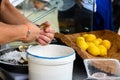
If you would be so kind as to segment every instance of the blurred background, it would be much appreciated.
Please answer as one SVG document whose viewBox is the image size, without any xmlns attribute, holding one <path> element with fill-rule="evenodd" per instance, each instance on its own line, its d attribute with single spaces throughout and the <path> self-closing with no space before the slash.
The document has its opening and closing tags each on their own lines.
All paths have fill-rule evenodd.
<svg viewBox="0 0 120 80">
<path fill-rule="evenodd" d="M 54 27 L 56 31 L 56 32 L 71 33 L 81 32 L 85 31 L 89 31 L 93 30 L 93 25 L 94 15 L 96 7 L 96 0 L 25 0 L 21 1 L 18 5 L 14 5 L 21 11 L 22 14 L 34 23 L 39 24 L 43 23 L 41 22 L 50 21 L 52 23 L 52 27 Z M 120 5 L 120 0 L 111 0 L 111 2 L 113 4 L 108 4 L 108 6 L 111 5 L 112 5 L 112 16 L 114 28 L 114 31 L 118 31 L 120 25 L 119 20 L 120 22 L 120 11 L 119 13 Z M 107 5 L 107 3 L 105 4 Z M 12 0 L 11 1 L 12 3 Z M 102 1 L 101 2 L 102 4 Z"/>
<path fill-rule="evenodd" d="M 96 0 L 17 0 L 21 2 L 16 3 L 15 0 L 10 0 L 11 2 L 21 13 L 22 14 L 31 21 L 36 24 L 39 25 L 44 22 L 47 21 L 51 22 L 51 26 L 55 29 L 56 32 L 58 32 L 66 34 L 72 33 L 93 31 L 94 29 L 94 24 L 98 21 L 93 17 L 97 15 L 94 14 L 97 13 L 96 10 Z M 112 1 L 109 4 L 105 3 L 101 6 L 105 5 L 104 4 L 111 7 L 109 9 L 113 12 L 109 13 L 112 19 L 113 23 L 111 22 L 108 23 L 111 25 L 115 32 L 119 32 L 120 22 L 119 23 L 120 19 L 120 0 L 111 0 Z M 22 42 L 13 42 L 12 45 L 9 43 L 10 46 L 15 46 L 14 45 L 13 43 L 15 43 L 15 45 L 20 45 L 18 44 Z M 99 1 L 103 2 L 101 1 L 106 2 L 103 0 L 97 0 Z M 109 1 L 110 1 L 110 0 L 106 0 L 106 1 Z M 101 24 L 103 23 L 102 21 Z M 5 46 L 6 48 L 6 45 Z"/>
</svg>

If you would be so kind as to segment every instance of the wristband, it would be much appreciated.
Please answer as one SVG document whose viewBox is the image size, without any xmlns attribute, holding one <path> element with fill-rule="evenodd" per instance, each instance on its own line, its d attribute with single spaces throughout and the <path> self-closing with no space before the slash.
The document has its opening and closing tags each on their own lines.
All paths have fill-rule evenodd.
<svg viewBox="0 0 120 80">
<path fill-rule="evenodd" d="M 27 29 L 27 34 L 26 35 L 23 39 L 24 42 L 27 42 L 30 35 L 30 29 L 28 25 L 24 25 Z"/>
</svg>

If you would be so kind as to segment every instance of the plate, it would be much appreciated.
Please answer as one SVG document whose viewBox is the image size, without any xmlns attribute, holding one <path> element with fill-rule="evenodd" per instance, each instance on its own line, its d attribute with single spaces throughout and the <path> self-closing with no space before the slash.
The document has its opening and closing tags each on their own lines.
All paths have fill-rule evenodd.
<svg viewBox="0 0 120 80">
<path fill-rule="evenodd" d="M 6 70 L 11 72 L 22 73 L 28 73 L 28 64 L 18 64 L 20 63 L 17 64 L 9 62 L 3 61 L 0 60 L 0 67 Z M 10 52 L 11 51 L 15 51 L 15 50 L 19 51 L 18 48 L 6 48 L 8 49 L 4 49 L 0 50 L 0 56 L 4 55 L 6 52 L 6 54 Z"/>
</svg>

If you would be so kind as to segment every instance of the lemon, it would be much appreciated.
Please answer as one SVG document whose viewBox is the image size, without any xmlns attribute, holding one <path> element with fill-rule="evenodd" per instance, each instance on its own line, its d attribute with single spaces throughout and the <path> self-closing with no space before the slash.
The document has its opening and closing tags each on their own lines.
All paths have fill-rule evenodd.
<svg viewBox="0 0 120 80">
<path fill-rule="evenodd" d="M 90 45 L 87 49 L 88 52 L 94 56 L 96 56 L 100 55 L 100 52 L 98 47 L 94 45 Z"/>
<path fill-rule="evenodd" d="M 93 42 L 97 47 L 100 43 L 96 38 Z"/>
<path fill-rule="evenodd" d="M 104 40 L 101 42 L 101 46 L 102 44 L 105 48 L 110 49 L 111 45 L 111 42 L 108 40 Z"/>
<path fill-rule="evenodd" d="M 89 34 L 83 38 L 85 38 L 85 42 L 86 40 L 88 42 L 89 40 L 89 42 L 95 40 L 96 38 L 97 37 L 93 34 Z"/>
<path fill-rule="evenodd" d="M 83 48 L 81 49 L 86 50 L 88 47 L 87 43 L 83 40 L 77 40 L 77 43 L 78 47 Z"/>
<path fill-rule="evenodd" d="M 82 35 L 84 38 L 90 34 L 88 34 L 86 33 Z"/>
<path fill-rule="evenodd" d="M 100 42 L 99 43 L 99 45 L 102 41 L 102 39 L 100 38 L 95 39 Z"/>
<path fill-rule="evenodd" d="M 85 40 L 84 37 L 78 36 L 80 37 L 77 37 L 76 41 L 83 40 Z"/>
<path fill-rule="evenodd" d="M 92 42 L 86 42 L 88 46 L 88 47 L 92 45 L 96 45 Z"/>
<path fill-rule="evenodd" d="M 107 54 L 107 49 L 102 45 L 98 45 L 98 47 L 100 51 L 100 56 L 106 56 Z"/>
</svg>

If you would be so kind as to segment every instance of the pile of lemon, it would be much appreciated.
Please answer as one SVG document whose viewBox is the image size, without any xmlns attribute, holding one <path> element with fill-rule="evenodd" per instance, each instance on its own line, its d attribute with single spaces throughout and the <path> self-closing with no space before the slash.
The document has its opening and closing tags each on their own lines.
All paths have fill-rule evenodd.
<svg viewBox="0 0 120 80">
<path fill-rule="evenodd" d="M 111 46 L 111 42 L 109 40 L 105 39 L 104 40 L 100 38 L 98 38 L 93 34 L 83 34 L 82 36 L 78 36 L 76 39 L 76 43 L 78 47 L 83 48 L 81 49 L 85 50 L 94 56 L 107 56 L 107 52 L 110 48 Z"/>
</svg>

